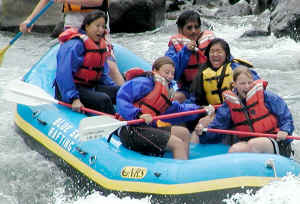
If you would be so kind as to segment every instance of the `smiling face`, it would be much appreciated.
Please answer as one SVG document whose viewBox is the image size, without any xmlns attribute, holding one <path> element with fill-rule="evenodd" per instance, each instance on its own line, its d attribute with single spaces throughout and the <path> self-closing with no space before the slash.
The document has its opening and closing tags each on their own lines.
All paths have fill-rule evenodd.
<svg viewBox="0 0 300 204">
<path fill-rule="evenodd" d="M 246 96 L 248 92 L 251 88 L 253 83 L 253 80 L 251 76 L 250 77 L 248 73 L 241 73 L 236 79 L 233 83 L 233 85 L 236 89 L 238 93 L 238 94 L 242 99 L 246 98 Z"/>
<path fill-rule="evenodd" d="M 174 78 L 175 69 L 173 65 L 169 64 L 165 64 L 163 65 L 158 69 L 160 70 L 154 70 L 154 72 L 165 78 L 168 82 L 171 82 Z"/>
<path fill-rule="evenodd" d="M 186 23 L 183 27 L 181 31 L 181 33 L 189 39 L 194 41 L 198 40 L 201 34 L 201 29 L 199 23 L 196 21 L 190 21 Z"/>
<path fill-rule="evenodd" d="M 213 45 L 212 45 L 209 51 L 209 60 L 213 68 L 217 69 L 222 66 L 225 62 L 226 58 L 226 53 L 224 49 L 223 48 L 220 43 L 218 43 Z"/>
<path fill-rule="evenodd" d="M 99 42 L 99 41 L 103 36 L 104 38 L 104 34 L 106 27 L 106 22 L 104 18 L 105 17 L 101 17 L 95 20 L 91 23 L 86 25 L 85 27 L 86 33 L 94 42 Z"/>
</svg>

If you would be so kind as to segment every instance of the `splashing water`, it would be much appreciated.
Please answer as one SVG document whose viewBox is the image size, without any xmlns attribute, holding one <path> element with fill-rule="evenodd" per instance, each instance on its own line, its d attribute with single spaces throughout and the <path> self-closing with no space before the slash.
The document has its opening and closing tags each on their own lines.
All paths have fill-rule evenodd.
<svg viewBox="0 0 300 204">
<path fill-rule="evenodd" d="M 254 194 L 251 190 L 246 193 L 239 193 L 235 194 L 229 198 L 222 200 L 227 204 L 299 204 L 300 196 L 300 178 L 292 174 L 288 174 L 288 175 L 277 181 L 275 181 L 265 186 L 255 193 Z"/>
</svg>

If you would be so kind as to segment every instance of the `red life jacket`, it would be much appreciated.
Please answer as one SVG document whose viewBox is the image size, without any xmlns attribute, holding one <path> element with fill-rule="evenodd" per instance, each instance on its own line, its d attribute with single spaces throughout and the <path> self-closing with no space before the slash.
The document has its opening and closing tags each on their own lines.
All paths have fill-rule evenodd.
<svg viewBox="0 0 300 204">
<path fill-rule="evenodd" d="M 82 84 L 88 86 L 93 86 L 97 83 L 101 76 L 104 68 L 104 63 L 106 59 L 107 55 L 107 49 L 105 40 L 102 37 L 100 41 L 98 46 L 92 39 L 90 39 L 87 35 L 79 33 L 77 29 L 71 28 L 72 29 L 68 29 L 62 33 L 59 37 L 59 41 L 63 43 L 69 40 L 74 38 L 78 38 L 82 40 L 84 44 L 85 48 L 85 52 L 83 64 L 74 75 L 73 78 L 74 78 L 74 82 L 78 84 Z"/>
<path fill-rule="evenodd" d="M 138 101 L 134 103 L 135 106 L 141 109 L 142 114 L 150 114 L 153 116 L 159 115 L 167 110 L 172 103 L 171 100 L 171 90 L 169 90 L 168 86 L 168 82 L 162 77 L 158 75 L 154 74 L 153 73 L 153 78 L 155 85 L 154 84 L 154 89 L 144 97 Z"/>
<path fill-rule="evenodd" d="M 273 133 L 278 131 L 277 120 L 275 116 L 269 112 L 267 108 L 264 103 L 264 87 L 266 87 L 262 80 L 256 80 L 253 85 L 252 89 L 247 93 L 246 100 L 246 105 L 244 105 L 240 102 L 240 98 L 233 92 L 228 90 L 223 93 L 224 100 L 228 105 L 230 109 L 232 121 L 233 121 L 235 129 L 241 131 L 247 131 L 265 133 Z"/>
<path fill-rule="evenodd" d="M 146 73 L 142 68 L 136 67 L 132 67 L 134 68 L 130 68 L 127 72 L 126 70 L 125 77 L 126 81 L 133 79 L 135 77 L 142 75 Z"/>
<path fill-rule="evenodd" d="M 207 59 L 205 55 L 204 54 L 206 48 L 210 42 L 211 40 L 215 38 L 215 36 L 212 31 L 206 30 L 204 31 L 203 31 L 201 36 L 197 42 L 197 49 L 194 50 L 196 51 L 193 51 L 188 63 L 188 65 L 184 70 L 182 81 L 184 83 L 190 83 L 195 77 L 198 71 L 200 65 L 206 63 Z M 187 38 L 183 35 L 182 34 L 178 34 L 176 35 L 171 37 L 170 41 L 169 42 L 169 46 L 173 45 L 178 53 L 185 45 L 191 41 L 191 40 Z"/>
</svg>

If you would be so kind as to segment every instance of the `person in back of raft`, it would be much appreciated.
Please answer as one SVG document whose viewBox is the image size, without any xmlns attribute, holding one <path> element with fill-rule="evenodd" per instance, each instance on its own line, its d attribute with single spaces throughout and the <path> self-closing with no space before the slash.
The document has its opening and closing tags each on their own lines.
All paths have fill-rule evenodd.
<svg viewBox="0 0 300 204">
<path fill-rule="evenodd" d="M 153 116 L 186 111 L 202 108 L 200 106 L 193 104 L 181 104 L 176 101 L 171 102 L 174 92 L 172 86 L 175 72 L 174 63 L 169 57 L 163 56 L 165 57 L 160 57 L 153 63 L 152 72 L 146 72 L 137 74 L 122 85 L 117 95 L 117 109 L 121 119 L 126 120 L 131 120 L 140 118 L 145 119 L 146 124 L 142 124 L 122 127 L 118 130 L 118 134 L 123 145 L 129 149 L 148 155 L 157 155 L 162 156 L 166 150 L 172 151 L 174 159 L 188 160 L 189 156 L 189 148 L 190 134 L 187 128 L 181 126 L 171 125 L 165 126 L 163 121 L 153 121 Z M 169 119 L 165 121 L 171 124 L 180 123 L 187 120 L 194 120 L 198 115 L 193 115 L 177 118 Z"/>
<path fill-rule="evenodd" d="M 202 64 L 206 63 L 207 59 L 204 53 L 206 48 L 211 40 L 215 38 L 215 36 L 212 31 L 207 30 L 201 31 L 201 21 L 199 12 L 192 10 L 187 10 L 182 13 L 178 18 L 176 22 L 178 31 L 178 34 L 172 36 L 168 44 L 168 49 L 165 54 L 165 55 L 170 57 L 175 63 L 175 73 L 174 77 L 177 82 L 179 89 L 175 93 L 174 99 L 182 103 L 187 102 L 190 97 L 190 88 L 192 81 L 195 77 L 197 73 L 199 68 Z"/>
<path fill-rule="evenodd" d="M 108 51 L 106 46 L 106 42 L 104 38 L 107 18 L 106 14 L 102 11 L 97 11 L 87 15 L 82 24 L 81 29 L 68 29 L 59 36 L 59 40 L 61 45 L 57 54 L 57 64 L 56 77 L 54 83 L 55 86 L 56 98 L 65 102 L 72 104 L 72 109 L 76 111 L 80 112 L 81 108 L 85 107 L 112 114 L 116 113 L 112 104 L 115 103 L 116 94 L 119 88 L 112 79 L 108 75 L 109 70 L 107 60 Z"/>
<path fill-rule="evenodd" d="M 216 115 L 213 121 L 208 126 L 208 128 L 225 129 L 234 129 L 239 131 L 243 131 L 265 133 L 274 133 L 278 135 L 276 139 L 264 137 L 242 137 L 237 135 L 237 141 L 230 147 L 229 152 L 244 152 L 267 153 L 274 153 L 289 157 L 292 152 L 291 145 L 292 139 L 286 139 L 287 135 L 292 135 L 294 128 L 292 115 L 286 103 L 278 95 L 266 90 L 267 82 L 262 80 L 258 80 L 254 81 L 250 71 L 247 67 L 239 66 L 233 71 L 233 91 L 228 90 L 223 93 L 224 98 L 224 102 L 220 108 L 216 111 Z M 195 128 L 195 132 L 199 137 L 199 143 L 220 143 L 225 136 L 217 133 L 203 132 L 203 126 L 200 121 Z"/>
</svg>

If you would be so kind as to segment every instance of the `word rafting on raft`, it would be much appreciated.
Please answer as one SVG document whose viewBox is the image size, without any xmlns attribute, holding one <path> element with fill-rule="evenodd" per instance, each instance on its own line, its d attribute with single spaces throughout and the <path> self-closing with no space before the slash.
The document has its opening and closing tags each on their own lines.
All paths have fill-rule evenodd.
<svg viewBox="0 0 300 204">
<path fill-rule="evenodd" d="M 74 131 L 74 127 L 68 122 L 61 118 L 58 118 L 58 119 L 54 121 L 48 133 L 48 136 L 56 141 L 59 145 L 63 146 L 66 150 L 70 151 L 75 143 L 74 141 L 70 140 L 71 139 L 65 135 L 67 135 L 71 136 L 71 138 L 78 139 L 79 135 L 79 132 L 76 128 Z"/>
</svg>

